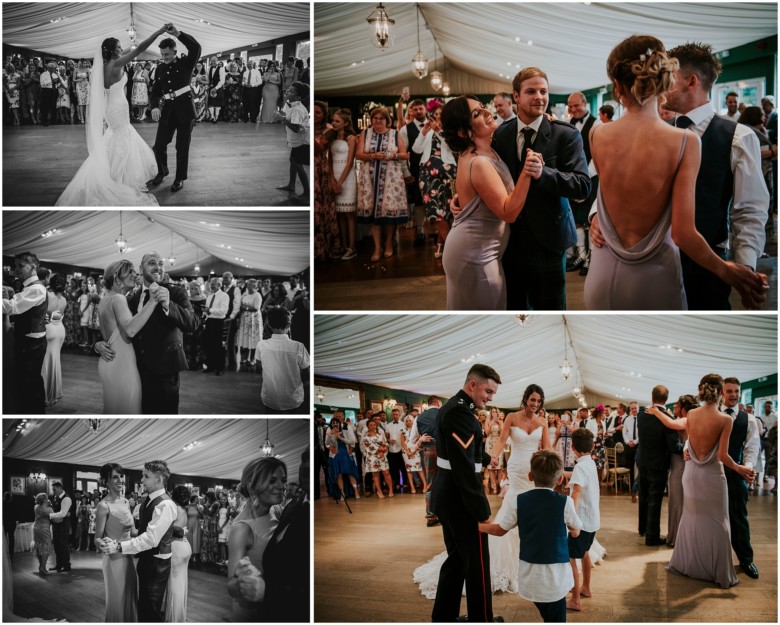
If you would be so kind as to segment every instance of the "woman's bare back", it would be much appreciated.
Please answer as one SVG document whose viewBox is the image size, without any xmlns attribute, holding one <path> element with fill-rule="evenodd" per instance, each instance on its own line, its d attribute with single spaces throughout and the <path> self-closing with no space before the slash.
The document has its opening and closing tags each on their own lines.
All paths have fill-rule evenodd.
<svg viewBox="0 0 780 625">
<path fill-rule="evenodd" d="M 709 405 L 691 410 L 687 416 L 687 428 L 689 444 L 693 449 L 697 458 L 702 459 L 711 453 L 714 447 L 718 445 L 723 429 L 726 425 L 728 417 L 720 412 L 713 406 Z"/>
<path fill-rule="evenodd" d="M 631 248 L 649 234 L 665 212 L 671 200 L 674 182 L 681 159 L 684 131 L 675 128 L 659 119 L 627 116 L 615 122 L 598 126 L 591 135 L 591 153 L 598 170 L 600 191 L 605 209 L 625 249 Z"/>
</svg>

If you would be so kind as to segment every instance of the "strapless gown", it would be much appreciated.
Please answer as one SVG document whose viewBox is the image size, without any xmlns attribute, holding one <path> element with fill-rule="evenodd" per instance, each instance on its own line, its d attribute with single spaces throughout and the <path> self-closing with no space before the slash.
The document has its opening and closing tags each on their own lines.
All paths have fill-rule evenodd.
<svg viewBox="0 0 780 625">
<path fill-rule="evenodd" d="M 105 163 L 100 163 L 92 156 L 88 157 L 57 201 L 56 206 L 116 206 L 159 205 L 153 194 L 147 192 L 146 182 L 155 177 L 158 169 L 152 148 L 143 140 L 129 122 L 129 106 L 125 93 L 127 77 L 124 73 L 122 78 L 106 91 L 106 106 L 104 117 L 107 127 L 102 137 L 108 162 L 108 172 Z"/>
<path fill-rule="evenodd" d="M 495 516 L 492 522 L 499 524 L 515 506 L 518 495 L 534 488 L 534 484 L 527 478 L 530 471 L 530 458 L 540 447 L 542 428 L 538 427 L 529 434 L 521 428 L 512 426 L 509 438 L 512 449 L 507 465 L 507 473 L 509 485 L 499 512 Z M 490 558 L 491 584 L 492 592 L 518 592 L 519 558 L 519 531 L 514 528 L 501 537 L 489 535 L 488 540 Z M 429 599 L 435 599 L 436 590 L 440 568 L 447 555 L 445 550 L 413 572 L 414 583 L 419 584 L 421 593 Z M 601 560 L 606 552 L 596 540 L 589 552 L 594 565 Z"/>
<path fill-rule="evenodd" d="M 697 458 L 693 447 L 689 445 L 690 461 L 685 462 L 683 477 L 684 502 L 682 515 L 677 532 L 674 550 L 667 570 L 694 578 L 713 582 L 724 589 L 739 583 L 732 561 L 727 484 L 722 463 L 717 459 L 718 443 L 703 459 Z"/>
<path fill-rule="evenodd" d="M 112 350 L 117 354 L 111 362 L 100 359 L 98 365 L 98 372 L 103 385 L 104 414 L 142 414 L 141 404 L 142 394 L 141 380 L 136 364 L 136 358 L 132 343 L 126 343 L 122 338 L 117 327 L 108 341 Z"/>
<path fill-rule="evenodd" d="M 599 248 L 594 246 L 591 251 L 591 261 L 584 289 L 585 306 L 590 310 L 687 310 L 687 301 L 685 296 L 679 250 L 671 236 L 672 207 L 670 198 L 668 205 L 656 224 L 644 238 L 628 249 L 623 246 L 606 209 L 600 185 L 597 194 L 597 208 L 598 222 L 606 244 Z M 678 165 L 681 161 L 688 135 L 687 131 L 683 138 Z M 621 206 L 620 210 L 630 210 Z"/>
<path fill-rule="evenodd" d="M 445 245 L 442 262 L 446 276 L 448 310 L 506 310 L 506 284 L 501 260 L 509 239 L 509 229 L 506 223 L 494 214 L 477 194 L 464 207 L 454 220 Z M 501 177 L 508 194 L 515 188 L 507 166 L 501 161 L 482 156 L 490 161 Z"/>
</svg>

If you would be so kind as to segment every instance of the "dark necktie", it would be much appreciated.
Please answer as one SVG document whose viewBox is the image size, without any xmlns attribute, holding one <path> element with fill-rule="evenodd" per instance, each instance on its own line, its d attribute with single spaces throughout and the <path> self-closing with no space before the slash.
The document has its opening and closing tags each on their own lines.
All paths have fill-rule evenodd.
<svg viewBox="0 0 780 625">
<path fill-rule="evenodd" d="M 632 440 L 636 441 L 637 435 L 636 429 L 637 427 L 637 417 L 635 414 L 634 418 L 633 427 L 633 438 Z"/>
<path fill-rule="evenodd" d="M 727 408 L 725 412 L 729 415 L 732 416 L 734 415 L 734 410 L 731 408 Z"/>
<path fill-rule="evenodd" d="M 690 126 L 693 125 L 693 121 L 687 116 L 684 115 L 677 118 L 675 122 L 676 127 L 686 129 Z"/>
<path fill-rule="evenodd" d="M 524 141 L 522 153 L 520 161 L 520 172 L 523 169 L 526 158 L 527 153 L 527 149 L 532 148 L 532 139 L 535 132 L 532 128 L 526 127 L 521 130 L 521 132 L 524 138 Z"/>
<path fill-rule="evenodd" d="M 143 299 L 142 307 L 146 305 L 148 302 L 150 298 L 150 291 L 148 288 L 145 292 L 144 301 Z"/>
<path fill-rule="evenodd" d="M 573 125 L 575 125 L 584 121 L 585 119 L 585 117 L 579 118 L 574 118 L 574 117 L 570 119 L 570 123 Z"/>
</svg>

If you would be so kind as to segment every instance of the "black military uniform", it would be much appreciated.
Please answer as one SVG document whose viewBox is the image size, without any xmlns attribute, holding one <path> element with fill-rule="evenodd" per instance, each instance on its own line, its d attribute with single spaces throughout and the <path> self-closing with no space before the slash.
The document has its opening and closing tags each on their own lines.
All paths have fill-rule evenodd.
<svg viewBox="0 0 780 625">
<path fill-rule="evenodd" d="M 481 427 L 473 412 L 475 406 L 471 398 L 462 389 L 442 407 L 437 415 L 435 439 L 439 472 L 432 488 L 431 511 L 438 516 L 442 526 L 448 556 L 441 568 L 432 616 L 432 622 L 453 622 L 458 618 L 464 579 L 466 586 L 468 622 L 493 622 L 489 557 L 487 535 L 479 532 L 478 523 L 490 518 L 490 507 L 485 495 L 480 475 L 481 467 L 490 463 L 490 457 L 484 452 Z"/>
<path fill-rule="evenodd" d="M 156 78 L 151 87 L 151 109 L 157 108 L 162 111 L 153 148 L 158 166 L 158 175 L 168 174 L 167 159 L 167 147 L 176 131 L 176 180 L 187 180 L 188 156 L 192 129 L 194 125 L 195 115 L 190 87 L 191 78 L 194 67 L 201 54 L 200 44 L 187 34 L 179 31 L 178 39 L 186 46 L 188 54 L 184 57 L 177 57 L 170 64 L 161 63 L 156 69 Z M 176 95 L 176 91 L 182 90 L 188 88 L 183 93 Z"/>
</svg>

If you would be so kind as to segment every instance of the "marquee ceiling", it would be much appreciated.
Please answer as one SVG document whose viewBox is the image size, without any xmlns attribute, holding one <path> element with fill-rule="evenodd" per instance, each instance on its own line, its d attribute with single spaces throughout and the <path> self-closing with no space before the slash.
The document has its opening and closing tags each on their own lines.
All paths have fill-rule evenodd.
<svg viewBox="0 0 780 625">
<path fill-rule="evenodd" d="M 268 423 L 268 435 L 275 448 L 273 453 L 287 464 L 289 481 L 297 481 L 301 455 L 309 444 L 309 423 L 307 419 L 167 419 L 127 419 L 115 418 L 103 419 L 98 434 L 91 434 L 85 425 L 86 419 L 64 419 L 44 418 L 31 420 L 26 430 L 20 434 L 15 429 L 18 419 L 3 419 L 4 436 L 3 451 L 4 457 L 81 465 L 100 466 L 113 461 L 129 469 L 142 469 L 145 462 L 156 459 L 166 460 L 172 473 L 180 475 L 203 476 L 239 480 L 244 466 L 252 460 L 261 456 L 261 448 L 266 438 L 266 427 Z M 196 441 L 197 445 L 187 451 L 182 448 Z"/>
<path fill-rule="evenodd" d="M 285 36 L 310 31 L 310 11 L 308 2 L 259 3 L 143 2 L 80 3 L 4 2 L 3 7 L 3 43 L 73 58 L 92 57 L 104 38 L 117 37 L 125 50 L 131 48 L 127 29 L 131 22 L 131 6 L 138 42 L 143 40 L 165 23 L 172 22 L 180 30 L 192 35 L 200 44 L 204 55 L 254 44 Z M 159 50 L 152 45 L 148 51 L 159 58 Z"/>
<path fill-rule="evenodd" d="M 538 66 L 549 75 L 551 93 L 565 93 L 599 87 L 608 83 L 605 66 L 609 52 L 618 42 L 633 34 L 651 34 L 662 40 L 667 48 L 693 40 L 710 43 L 718 52 L 777 34 L 777 3 L 685 3 L 673 2 L 631 3 L 593 2 L 496 3 L 490 2 L 446 3 L 420 2 L 420 44 L 430 64 L 429 71 L 434 71 L 434 37 L 438 44 L 438 69 L 444 73 L 453 94 L 510 92 L 511 78 L 521 67 Z M 399 94 L 403 86 L 410 86 L 412 95 L 433 95 L 428 78 L 418 80 L 411 72 L 411 61 L 418 48 L 416 12 L 414 3 L 386 3 L 386 11 L 394 21 L 395 44 L 382 51 L 370 44 L 370 28 L 366 19 L 377 3 L 316 3 L 314 7 L 315 83 L 318 96 Z"/>
<path fill-rule="evenodd" d="M 144 253 L 155 250 L 163 257 L 169 257 L 172 248 L 176 260 L 172 268 L 165 267 L 173 276 L 191 272 L 197 259 L 201 264 L 214 257 L 233 265 L 247 273 L 286 275 L 301 272 L 310 265 L 309 211 L 228 210 L 210 211 L 170 211 L 160 210 L 138 211 L 121 210 L 122 232 L 130 246 L 129 251 L 120 256 L 115 241 L 120 232 L 120 210 L 90 211 L 86 210 L 28 211 L 14 211 L 4 210 L 2 214 L 3 238 L 3 255 L 13 255 L 27 250 L 37 254 L 41 261 L 102 268 L 121 257 L 127 257 L 138 267 Z"/>
<path fill-rule="evenodd" d="M 451 396 L 462 387 L 469 367 L 477 361 L 494 367 L 502 378 L 495 404 L 506 407 L 519 405 L 524 389 L 533 382 L 544 388 L 547 406 L 556 407 L 577 405 L 571 389 L 581 380 L 589 406 L 601 402 L 633 401 L 649 402 L 653 385 L 662 384 L 670 389 L 670 398 L 696 391 L 700 378 L 709 372 L 750 380 L 778 372 L 777 320 L 775 315 L 579 315 L 530 315 L 521 327 L 516 315 L 319 315 L 315 317 L 315 374 L 338 378 L 346 382 L 365 383 L 424 394 Z M 560 366 L 566 355 L 573 369 L 569 380 L 563 381 Z M 569 338 L 564 341 L 564 317 L 567 323 Z"/>
</svg>

